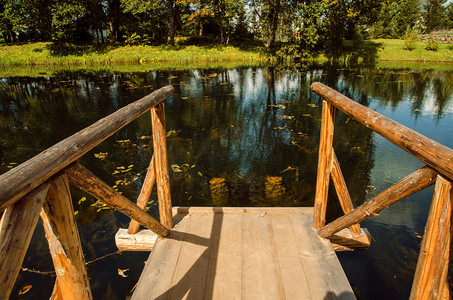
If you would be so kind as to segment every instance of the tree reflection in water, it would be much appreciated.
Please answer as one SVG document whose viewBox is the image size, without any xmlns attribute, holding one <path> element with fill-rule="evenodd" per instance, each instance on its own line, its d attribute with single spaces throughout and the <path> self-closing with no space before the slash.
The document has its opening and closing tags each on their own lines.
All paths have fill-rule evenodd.
<svg viewBox="0 0 453 300">
<path fill-rule="evenodd" d="M 166 101 L 166 112 L 172 199 L 174 205 L 277 206 L 313 206 L 322 100 L 310 91 L 309 86 L 313 81 L 321 81 L 351 98 L 451 147 L 453 127 L 453 72 L 447 71 L 369 68 L 308 65 L 297 68 L 271 67 L 263 68 L 247 67 L 232 69 L 202 69 L 127 73 L 104 71 L 56 71 L 52 77 L 10 77 L 0 79 L 0 172 L 4 172 L 88 125 L 166 84 L 175 85 L 176 95 Z M 407 298 L 418 253 L 420 240 L 415 233 L 422 234 L 432 193 L 426 191 L 406 199 L 364 223 L 374 238 L 370 251 L 340 255 L 348 276 L 363 297 L 368 299 L 397 298 Z M 359 205 L 394 182 L 418 168 L 421 164 L 340 112 L 336 113 L 334 146 L 354 204 Z M 137 198 L 152 153 L 150 115 L 145 114 L 83 157 L 82 161 L 91 171 L 131 199 Z M 127 226 L 129 219 L 97 203 L 93 198 L 73 187 L 73 200 L 82 241 L 87 261 L 115 251 L 114 235 L 118 228 Z M 145 253 L 125 253 L 107 257 L 88 266 L 94 298 L 122 299 L 137 280 L 146 257 Z M 42 231 L 39 225 L 23 265 L 27 268 L 49 270 L 53 268 Z M 49 276 L 21 272 L 12 296 L 13 299 L 22 286 L 32 284 L 33 288 L 25 295 L 34 299 L 48 298 L 54 281 Z M 329 198 L 328 221 L 342 214 L 332 186 Z M 155 192 L 149 202 L 149 213 L 157 215 Z M 117 275 L 117 268 L 130 268 L 125 279 Z"/>
</svg>

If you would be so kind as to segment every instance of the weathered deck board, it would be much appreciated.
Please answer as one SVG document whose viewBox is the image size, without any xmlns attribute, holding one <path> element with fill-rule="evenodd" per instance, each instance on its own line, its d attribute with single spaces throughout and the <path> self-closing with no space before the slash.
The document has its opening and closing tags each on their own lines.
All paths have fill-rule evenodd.
<svg viewBox="0 0 453 300">
<path fill-rule="evenodd" d="M 329 241 L 319 238 L 312 228 L 313 209 L 305 208 L 284 208 L 278 209 L 258 208 L 197 208 L 183 209 L 179 208 L 175 217 L 180 220 L 168 238 L 158 240 L 147 262 L 132 299 L 320 299 L 355 299 L 354 295 L 342 268 Z"/>
</svg>

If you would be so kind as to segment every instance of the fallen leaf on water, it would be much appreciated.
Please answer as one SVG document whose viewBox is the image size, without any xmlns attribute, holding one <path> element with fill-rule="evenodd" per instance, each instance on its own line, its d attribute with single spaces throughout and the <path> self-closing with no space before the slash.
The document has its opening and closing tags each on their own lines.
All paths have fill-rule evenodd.
<svg viewBox="0 0 453 300">
<path fill-rule="evenodd" d="M 126 278 L 124 277 L 128 277 L 129 276 L 124 273 L 130 269 L 118 269 L 118 275 L 121 275 L 119 276 Z"/>
<path fill-rule="evenodd" d="M 316 108 L 318 106 L 315 104 L 310 104 L 312 103 L 308 104 L 307 105 L 313 108 Z"/>
<path fill-rule="evenodd" d="M 32 287 L 32 285 L 26 285 L 28 286 L 24 286 L 19 292 L 19 295 L 22 295 L 28 292 Z"/>
<path fill-rule="evenodd" d="M 288 171 L 297 170 L 296 168 L 290 166 L 289 165 L 286 169 L 279 173 L 283 173 Z"/>
<path fill-rule="evenodd" d="M 175 172 L 183 172 L 183 171 L 180 167 L 180 166 L 176 164 L 172 164 L 171 167 L 171 169 Z"/>
</svg>

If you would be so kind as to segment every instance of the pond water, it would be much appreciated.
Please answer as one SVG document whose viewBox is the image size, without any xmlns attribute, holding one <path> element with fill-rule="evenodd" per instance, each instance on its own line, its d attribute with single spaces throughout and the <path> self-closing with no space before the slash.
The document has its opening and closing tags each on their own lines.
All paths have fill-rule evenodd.
<svg viewBox="0 0 453 300">
<path fill-rule="evenodd" d="M 346 67 L 313 64 L 298 68 L 274 67 L 251 67 L 129 72 L 102 70 L 56 70 L 51 75 L 33 76 L 20 75 L 0 78 L 0 173 L 6 171 L 99 119 L 167 84 L 173 84 L 177 93 L 166 101 L 166 113 L 172 201 L 174 205 L 195 206 L 313 206 L 322 100 L 308 89 L 312 82 L 319 81 L 338 90 L 353 99 L 449 147 L 453 147 L 453 71 L 440 71 L 429 65 L 406 68 Z M 361 224 L 371 232 L 373 239 L 370 250 L 339 254 L 339 258 L 352 285 L 362 299 L 407 299 L 409 293 L 433 191 L 432 187 L 401 201 Z M 148 254 L 136 252 L 119 254 L 114 243 L 114 235 L 118 229 L 128 227 L 128 218 L 103 206 L 90 196 L 72 187 L 72 196 L 94 298 L 99 299 L 124 299 L 137 281 Z M 338 111 L 336 118 L 334 144 L 354 205 L 358 206 L 395 182 L 421 167 L 422 163 Z M 131 199 L 136 199 L 152 153 L 150 118 L 146 113 L 83 157 L 80 161 L 102 179 Z M 40 272 L 21 271 L 11 298 L 30 299 L 47 299 L 51 293 L 55 278 L 47 244 L 40 220 L 22 267 Z M 329 221 L 342 214 L 335 193 L 331 189 L 328 207 Z M 226 184 L 220 193 L 212 188 L 214 178 L 223 178 Z M 155 191 L 150 199 L 149 212 L 157 216 Z M 21 288 L 32 285 L 26 294 L 18 296 Z M 125 270 L 126 277 L 118 276 L 118 269 Z"/>
</svg>

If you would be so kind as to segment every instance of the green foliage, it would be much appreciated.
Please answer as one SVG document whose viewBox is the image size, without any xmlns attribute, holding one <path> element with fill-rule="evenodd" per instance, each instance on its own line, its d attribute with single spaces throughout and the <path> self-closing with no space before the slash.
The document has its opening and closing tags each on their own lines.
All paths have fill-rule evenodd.
<svg viewBox="0 0 453 300">
<path fill-rule="evenodd" d="M 415 49 L 416 44 L 418 40 L 417 32 L 415 29 L 411 29 L 408 27 L 405 34 L 404 40 L 404 44 L 403 49 L 406 50 L 411 51 Z"/>
<path fill-rule="evenodd" d="M 79 25 L 82 19 L 86 12 L 85 8 L 82 4 L 73 1 L 69 2 L 62 1 L 58 1 L 52 8 L 52 27 L 53 25 L 52 39 L 56 41 L 69 41 L 73 42 L 77 40 L 78 36 L 81 32 Z"/>
<path fill-rule="evenodd" d="M 399 1 L 395 0 L 385 0 L 382 4 L 378 19 L 372 26 L 372 37 L 377 38 L 403 38 L 408 27 L 412 29 L 416 27 L 419 21 L 420 15 L 420 0 L 403 0 Z"/>
<path fill-rule="evenodd" d="M 431 39 L 430 38 L 426 44 L 425 49 L 429 51 L 438 51 L 439 47 L 439 45 L 435 40 Z"/>
<path fill-rule="evenodd" d="M 426 29 L 426 33 L 431 33 L 432 31 L 442 29 L 446 22 L 446 16 L 445 14 L 446 10 L 444 6 L 446 4 L 446 0 L 427 0 L 424 6 L 425 11 L 424 18 L 424 24 Z"/>
</svg>

